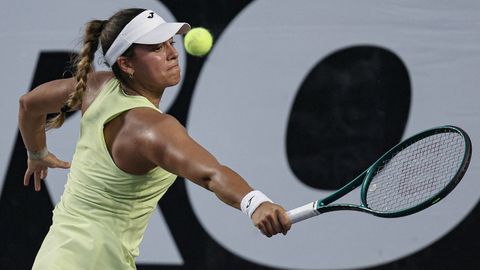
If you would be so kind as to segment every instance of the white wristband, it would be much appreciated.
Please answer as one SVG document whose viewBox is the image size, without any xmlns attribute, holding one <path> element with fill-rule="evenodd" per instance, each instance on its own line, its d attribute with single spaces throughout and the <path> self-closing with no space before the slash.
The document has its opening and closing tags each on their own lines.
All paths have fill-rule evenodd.
<svg viewBox="0 0 480 270">
<path fill-rule="evenodd" d="M 48 155 L 49 153 L 49 152 L 46 146 L 42 150 L 38 151 L 31 151 L 27 149 L 27 155 L 29 159 L 34 160 L 39 160 Z"/>
<path fill-rule="evenodd" d="M 241 202 L 241 208 L 242 212 L 246 214 L 251 218 L 251 217 L 253 213 L 258 207 L 261 203 L 266 202 L 272 202 L 265 194 L 260 191 L 256 190 L 254 190 L 245 195 Z"/>
</svg>

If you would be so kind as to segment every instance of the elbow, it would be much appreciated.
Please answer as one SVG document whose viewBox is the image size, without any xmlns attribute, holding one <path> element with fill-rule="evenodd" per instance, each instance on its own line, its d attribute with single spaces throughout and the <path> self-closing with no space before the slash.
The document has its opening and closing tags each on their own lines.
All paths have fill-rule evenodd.
<svg viewBox="0 0 480 270">
<path fill-rule="evenodd" d="M 19 120 L 23 120 L 29 117 L 30 121 L 43 121 L 45 120 L 41 120 L 46 117 L 46 115 L 38 111 L 38 105 L 37 105 L 32 102 L 32 98 L 26 94 L 22 96 L 21 96 L 19 100 L 19 109 L 18 114 Z"/>
<path fill-rule="evenodd" d="M 25 94 L 21 96 L 19 100 L 19 111 L 24 112 L 31 110 L 30 98 L 29 98 L 28 94 Z"/>
<path fill-rule="evenodd" d="M 22 95 L 19 100 L 19 110 L 24 111 L 27 109 L 28 102 L 27 100 L 28 98 L 24 95 Z"/>
</svg>

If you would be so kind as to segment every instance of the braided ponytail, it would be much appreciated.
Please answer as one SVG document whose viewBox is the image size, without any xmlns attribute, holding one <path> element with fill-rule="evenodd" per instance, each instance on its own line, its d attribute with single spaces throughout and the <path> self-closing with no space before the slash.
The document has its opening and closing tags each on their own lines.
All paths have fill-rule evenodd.
<svg viewBox="0 0 480 270">
<path fill-rule="evenodd" d="M 83 46 L 78 56 L 75 60 L 76 69 L 75 74 L 76 83 L 75 87 L 75 91 L 71 94 L 58 115 L 50 119 L 45 126 L 47 130 L 60 127 L 64 123 L 67 112 L 81 105 L 83 97 L 87 84 L 87 76 L 92 70 L 92 63 L 94 59 L 95 52 L 100 44 L 103 52 L 107 51 L 126 24 L 132 20 L 136 16 L 146 9 L 132 8 L 120 10 L 107 20 L 94 20 L 87 23 L 83 41 Z M 116 63 L 111 67 L 115 76 L 123 83 L 126 79 L 125 75 L 120 69 Z M 130 57 L 133 56 L 133 46 L 126 50 L 122 56 Z"/>
<path fill-rule="evenodd" d="M 52 118 L 47 122 L 46 129 L 59 128 L 64 123 L 66 116 L 66 112 L 81 105 L 84 93 L 87 86 L 87 76 L 91 71 L 95 53 L 98 47 L 100 35 L 107 21 L 98 20 L 94 20 L 87 23 L 83 41 L 83 46 L 75 60 L 76 71 L 75 72 L 75 77 L 76 81 L 75 90 L 69 97 L 65 104 L 62 108 L 60 114 Z"/>
</svg>

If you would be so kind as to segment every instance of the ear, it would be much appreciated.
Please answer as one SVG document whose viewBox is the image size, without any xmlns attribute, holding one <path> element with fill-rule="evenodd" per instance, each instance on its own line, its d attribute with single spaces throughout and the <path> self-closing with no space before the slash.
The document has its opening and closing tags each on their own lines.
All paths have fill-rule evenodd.
<svg viewBox="0 0 480 270">
<path fill-rule="evenodd" d="M 121 71 L 127 74 L 134 74 L 135 71 L 131 62 L 129 58 L 127 57 L 121 56 L 117 59 L 117 63 Z"/>
</svg>

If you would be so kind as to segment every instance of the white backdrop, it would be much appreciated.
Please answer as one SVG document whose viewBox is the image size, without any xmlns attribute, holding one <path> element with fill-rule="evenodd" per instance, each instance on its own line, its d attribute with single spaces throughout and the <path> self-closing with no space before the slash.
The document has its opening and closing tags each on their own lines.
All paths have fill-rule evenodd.
<svg viewBox="0 0 480 270">
<path fill-rule="evenodd" d="M 290 170 L 285 154 L 285 135 L 289 112 L 297 89 L 312 67 L 324 57 L 337 50 L 354 45 L 369 45 L 387 48 L 401 58 L 408 69 L 412 85 L 412 101 L 405 137 L 432 126 L 447 124 L 457 125 L 468 131 L 473 141 L 474 151 L 471 166 L 464 179 L 451 195 L 434 207 L 413 216 L 392 220 L 381 219 L 358 213 L 333 213 L 296 225 L 287 237 L 263 238 L 242 214 L 218 202 L 215 196 L 191 184 L 187 185 L 190 201 L 201 224 L 211 237 L 231 252 L 247 260 L 260 264 L 291 269 L 321 269 L 366 267 L 392 261 L 422 249 L 440 238 L 453 228 L 469 213 L 480 197 L 480 170 L 475 149 L 480 135 L 479 77 L 480 63 L 480 2 L 474 0 L 450 1 L 376 1 L 257 0 L 248 5 L 231 23 L 219 39 L 204 66 L 195 89 L 187 127 L 192 136 L 217 156 L 219 160 L 235 169 L 255 187 L 262 190 L 287 208 L 292 208 L 328 194 L 308 187 L 299 182 Z M 62 1 L 58 0 L 32 1 L 0 1 L 0 35 L 2 43 L 0 72 L 4 88 L 0 106 L 3 131 L 0 136 L 0 165 L 6 170 L 17 130 L 18 98 L 29 90 L 37 58 L 41 51 L 76 51 L 83 24 L 90 19 L 106 18 L 119 8 L 131 6 L 131 1 Z M 148 230 L 138 262 L 177 265 L 184 263 L 160 212 L 156 211 Z M 78 115 L 58 131 L 49 133 L 48 142 L 50 150 L 62 158 L 68 159 L 72 156 L 78 133 Z M 66 172 L 51 170 L 47 184 L 53 202 L 58 202 L 66 179 Z M 169 20 L 174 18 L 159 1 L 135 0 L 135 5 L 156 10 Z M 169 90 L 162 106 L 165 112 L 175 97 L 180 85 Z M 177 45 L 181 59 L 185 59 L 182 47 Z M 3 176 L 0 180 L 0 190 L 3 184 Z"/>
<path fill-rule="evenodd" d="M 298 181 L 288 165 L 285 139 L 289 115 L 296 93 L 307 74 L 318 61 L 339 49 L 357 45 L 370 45 L 389 49 L 402 59 L 408 70 L 412 85 L 412 101 L 405 137 L 437 125 L 452 124 L 465 128 L 471 135 L 474 146 L 480 135 L 480 113 L 478 84 L 480 86 L 480 3 L 473 1 L 342 1 L 256 1 L 249 6 L 231 23 L 218 41 L 201 74 L 190 111 L 188 126 L 189 131 L 224 163 L 232 166 L 253 185 L 290 209 L 329 194 L 306 186 Z M 366 267 L 388 262 L 413 253 L 439 239 L 461 221 L 478 201 L 480 194 L 478 155 L 474 154 L 470 169 L 458 188 L 442 203 L 413 216 L 391 220 L 381 219 L 359 213 L 333 213 L 296 225 L 286 238 L 265 239 L 250 228 L 244 217 L 217 203 L 216 199 L 192 184 L 188 184 L 189 196 L 198 218 L 211 236 L 231 251 L 250 260 L 275 267 L 321 269 Z M 219 219 L 227 220 L 234 225 L 225 226 Z M 359 198 L 356 192 L 350 199 Z"/>
</svg>

